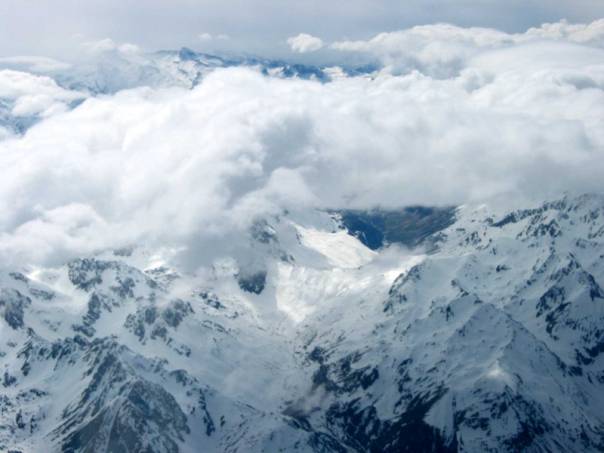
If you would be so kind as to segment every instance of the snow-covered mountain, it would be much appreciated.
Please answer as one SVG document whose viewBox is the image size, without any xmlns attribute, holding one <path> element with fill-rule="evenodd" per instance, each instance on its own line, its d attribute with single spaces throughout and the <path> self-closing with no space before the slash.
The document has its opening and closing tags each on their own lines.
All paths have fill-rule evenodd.
<svg viewBox="0 0 604 453">
<path fill-rule="evenodd" d="M 254 57 L 223 56 L 200 53 L 187 48 L 183 48 L 177 51 L 161 51 L 153 53 L 142 53 L 126 54 L 114 51 L 102 54 L 87 63 L 78 65 L 75 70 L 57 72 L 57 79 L 62 85 L 74 89 L 85 90 L 95 93 L 112 93 L 120 90 L 142 86 L 191 88 L 199 84 L 205 75 L 218 68 L 239 67 L 248 67 L 255 68 L 267 75 L 283 77 L 297 77 L 325 81 L 330 78 L 323 68 Z"/>
<path fill-rule="evenodd" d="M 228 452 L 469 451 L 603 451 L 604 443 L 604 196 L 570 197 L 511 212 L 487 206 L 464 206 L 454 209 L 411 208 L 400 211 L 287 212 L 258 220 L 226 256 L 194 272 L 183 269 L 172 250 L 150 250 L 142 246 L 103 252 L 51 268 L 3 269 L 0 278 L 0 451 L 129 452 Z"/>
<path fill-rule="evenodd" d="M 217 55 L 198 52 L 184 47 L 179 50 L 168 50 L 148 53 L 139 51 L 125 52 L 118 49 L 111 49 L 97 52 L 73 64 L 40 62 L 40 57 L 9 59 L 0 59 L 0 69 L 19 71 L 51 77 L 63 88 L 97 94 L 114 93 L 121 90 L 143 86 L 192 88 L 200 83 L 205 75 L 218 68 L 243 67 L 256 69 L 263 74 L 276 77 L 309 79 L 326 82 L 332 79 L 337 69 L 321 66 L 307 65 L 280 60 L 253 56 Z M 373 72 L 376 68 L 375 66 L 337 68 L 347 75 L 358 75 Z"/>
<path fill-rule="evenodd" d="M 340 76 L 359 76 L 368 74 L 375 70 L 374 66 L 352 67 L 324 67 L 294 63 L 286 61 L 252 56 L 235 56 L 215 55 L 197 52 L 187 48 L 176 51 L 162 51 L 147 53 L 138 51 L 128 52 L 112 49 L 96 53 L 71 64 L 64 63 L 41 57 L 0 58 L 0 141 L 7 133 L 20 135 L 42 119 L 63 110 L 68 110 L 78 106 L 87 98 L 113 94 L 119 91 L 147 87 L 155 89 L 170 88 L 192 89 L 201 83 L 208 74 L 218 69 L 231 68 L 248 68 L 267 76 L 288 79 L 292 78 L 310 80 L 326 83 Z"/>
</svg>

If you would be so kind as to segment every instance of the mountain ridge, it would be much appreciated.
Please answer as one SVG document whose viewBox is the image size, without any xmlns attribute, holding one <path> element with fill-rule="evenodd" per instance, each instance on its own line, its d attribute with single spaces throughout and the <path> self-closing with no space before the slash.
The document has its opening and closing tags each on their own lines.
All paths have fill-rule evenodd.
<svg viewBox="0 0 604 453">
<path fill-rule="evenodd" d="M 395 244 L 370 250 L 334 212 L 290 213 L 256 222 L 242 243 L 256 256 L 223 261 L 208 272 L 194 274 L 178 269 L 176 263 L 137 248 L 77 259 L 57 268 L 2 272 L 0 279 L 0 357 L 4 408 L 0 415 L 0 448 L 26 453 L 40 450 L 72 452 L 97 451 L 294 451 L 317 452 L 372 451 L 600 451 L 604 444 L 601 389 L 604 384 L 604 290 L 604 198 L 599 194 L 548 201 L 535 208 L 499 212 L 482 207 L 457 207 L 453 223 L 433 232 L 430 248 L 400 249 Z M 250 288 L 240 283 L 240 274 L 263 268 L 264 284 Z"/>
</svg>

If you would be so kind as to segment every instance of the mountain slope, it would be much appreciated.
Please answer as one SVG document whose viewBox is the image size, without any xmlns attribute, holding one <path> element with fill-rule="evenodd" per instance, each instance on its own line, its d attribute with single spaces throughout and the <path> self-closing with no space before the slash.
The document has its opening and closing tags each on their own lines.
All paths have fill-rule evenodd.
<svg viewBox="0 0 604 453">
<path fill-rule="evenodd" d="M 586 194 L 511 212 L 466 206 L 404 231 L 409 244 L 424 244 L 413 250 L 401 249 L 389 239 L 371 249 L 358 239 L 359 234 L 340 213 L 292 212 L 259 220 L 231 246 L 230 254 L 195 272 L 184 271 L 175 257 L 136 247 L 80 258 L 57 268 L 5 269 L 0 276 L 0 370 L 2 374 L 2 409 L 0 413 L 0 449 L 22 451 L 146 451 L 150 452 L 237 451 L 294 451 L 317 452 L 372 451 L 601 451 L 604 447 L 604 263 L 604 197 Z M 394 226 L 372 221 L 371 227 L 384 237 L 392 238 Z M 354 212 L 355 219 L 375 219 L 375 213 Z"/>
</svg>

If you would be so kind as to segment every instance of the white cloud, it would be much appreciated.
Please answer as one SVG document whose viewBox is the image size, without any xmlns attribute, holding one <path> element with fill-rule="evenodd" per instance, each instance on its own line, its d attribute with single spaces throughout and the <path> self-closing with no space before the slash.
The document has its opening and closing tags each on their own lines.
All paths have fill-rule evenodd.
<svg viewBox="0 0 604 453">
<path fill-rule="evenodd" d="M 305 53 L 312 52 L 320 50 L 323 46 L 323 42 L 320 38 L 304 33 L 300 33 L 299 35 L 292 37 L 288 38 L 287 42 L 290 47 L 292 51 L 299 53 Z"/>
<path fill-rule="evenodd" d="M 544 24 L 540 27 L 529 29 L 526 33 L 526 37 L 532 37 L 556 39 L 565 40 L 578 43 L 587 44 L 604 47 L 604 19 L 600 19 L 588 24 L 569 24 L 566 20 L 556 23 L 550 23 Z"/>
<path fill-rule="evenodd" d="M 206 42 L 217 40 L 220 41 L 226 41 L 230 39 L 230 36 L 226 34 L 221 34 L 213 35 L 209 33 L 205 32 L 206 33 L 202 33 L 198 36 L 201 41 Z"/>
<path fill-rule="evenodd" d="M 140 47 L 135 44 L 129 43 L 117 43 L 109 38 L 99 40 L 86 42 L 82 43 L 82 48 L 87 52 L 93 55 L 111 52 L 116 52 L 128 55 L 135 55 L 141 52 Z"/>
<path fill-rule="evenodd" d="M 0 67 L 2 68 L 20 70 L 38 73 L 49 73 L 69 69 L 71 65 L 51 58 L 35 56 L 18 56 L 14 57 L 4 57 L 0 58 Z"/>
<path fill-rule="evenodd" d="M 409 204 L 455 204 L 504 195 L 509 198 L 558 196 L 561 191 L 604 191 L 604 48 L 569 37 L 539 37 L 501 34 L 492 30 L 433 26 L 386 35 L 354 46 L 388 59 L 391 68 L 366 77 L 339 77 L 331 83 L 266 77 L 250 69 L 235 68 L 214 71 L 194 90 L 141 88 L 88 99 L 72 111 L 50 115 L 21 137 L 9 136 L 0 142 L 0 260 L 4 262 L 55 262 L 88 251 L 137 243 L 195 248 L 197 260 L 207 260 L 242 237 L 241 231 L 255 216 L 299 206 L 344 207 L 399 206 Z M 15 98 L 31 95 L 70 96 L 48 78 L 0 72 L 0 93 Z"/>
<path fill-rule="evenodd" d="M 11 114 L 18 117 L 36 115 L 40 114 L 47 116 L 57 111 L 63 110 L 68 103 L 84 96 L 80 93 L 64 89 L 57 85 L 52 78 L 44 76 L 39 76 L 24 72 L 11 70 L 0 70 L 0 100 L 6 100 L 11 106 Z"/>
<path fill-rule="evenodd" d="M 417 70 L 434 77 L 447 78 L 455 75 L 470 64 L 471 59 L 491 50 L 517 47 L 542 42 L 560 42 L 580 44 L 586 47 L 604 47 L 604 19 L 588 24 L 569 24 L 565 22 L 544 25 L 538 28 L 531 28 L 526 33 L 510 34 L 488 28 L 464 28 L 448 24 L 423 25 L 400 31 L 381 33 L 368 40 L 346 41 L 337 41 L 331 44 L 331 48 L 338 51 L 364 54 L 379 60 L 395 73 L 401 73 Z M 550 63 L 554 62 L 549 55 Z"/>
</svg>

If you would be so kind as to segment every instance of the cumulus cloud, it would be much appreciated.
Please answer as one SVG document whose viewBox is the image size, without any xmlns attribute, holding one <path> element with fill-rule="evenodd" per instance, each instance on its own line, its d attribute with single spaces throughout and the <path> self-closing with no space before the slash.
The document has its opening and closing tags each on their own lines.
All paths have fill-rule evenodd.
<svg viewBox="0 0 604 453">
<path fill-rule="evenodd" d="M 0 70 L 0 100 L 5 108 L 9 109 L 11 114 L 17 117 L 37 115 L 47 116 L 58 111 L 64 111 L 67 104 L 83 97 L 83 94 L 62 88 L 50 77 L 34 75 L 29 73 L 11 70 Z"/>
<path fill-rule="evenodd" d="M 462 70 L 471 65 L 472 58 L 493 50 L 509 48 L 517 48 L 526 45 L 548 42 L 580 44 L 584 47 L 604 47 L 604 20 L 599 20 L 589 24 L 570 24 L 565 21 L 553 24 L 545 24 L 537 28 L 532 28 L 524 33 L 510 34 L 489 28 L 464 28 L 449 24 L 439 24 L 418 26 L 405 30 L 381 33 L 368 40 L 346 41 L 336 41 L 329 46 L 337 51 L 363 54 L 370 58 L 375 58 L 388 67 L 392 71 L 400 73 L 418 70 L 433 77 L 444 78 L 455 76 Z M 555 63 L 550 55 L 550 63 Z"/>
<path fill-rule="evenodd" d="M 572 42 L 595 45 L 595 46 L 604 47 L 604 19 L 600 19 L 588 24 L 569 24 L 566 20 L 556 23 L 550 23 L 544 24 L 540 27 L 532 28 L 525 33 L 526 38 L 537 37 L 571 41 Z"/>
<path fill-rule="evenodd" d="M 304 33 L 300 33 L 299 35 L 292 37 L 288 38 L 287 42 L 290 47 L 292 51 L 299 53 L 305 53 L 312 52 L 320 50 L 323 46 L 323 42 L 320 38 Z"/>
<path fill-rule="evenodd" d="M 54 263 L 78 254 L 135 243 L 195 248 L 199 260 L 211 259 L 216 250 L 236 239 L 255 217 L 301 207 L 340 208 L 392 207 L 413 204 L 459 204 L 501 196 L 522 198 L 558 196 L 562 192 L 604 191 L 604 52 L 596 39 L 578 40 L 577 30 L 595 29 L 589 25 L 574 27 L 574 33 L 548 36 L 549 31 L 510 35 L 487 29 L 465 29 L 441 25 L 407 30 L 348 45 L 347 51 L 368 51 L 387 59 L 388 67 L 369 76 L 339 77 L 328 83 L 267 77 L 252 69 L 234 68 L 213 71 L 193 90 L 140 88 L 89 98 L 75 109 L 50 115 L 21 136 L 10 136 L 0 141 L 0 259 L 5 263 L 26 262 Z M 0 94 L 54 93 L 60 89 L 49 80 L 10 74 L 0 85 Z"/>
<path fill-rule="evenodd" d="M 93 54 L 100 54 L 110 52 L 116 52 L 124 54 L 137 54 L 142 51 L 138 45 L 130 43 L 117 43 L 109 38 L 99 40 L 86 42 L 82 43 L 82 48 L 87 52 Z"/>
<path fill-rule="evenodd" d="M 230 39 L 229 35 L 225 34 L 212 35 L 212 34 L 205 32 L 206 33 L 201 33 L 199 36 L 200 41 L 207 42 L 216 40 L 220 40 L 224 41 Z"/>
</svg>

